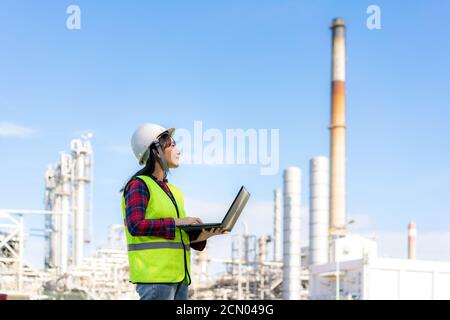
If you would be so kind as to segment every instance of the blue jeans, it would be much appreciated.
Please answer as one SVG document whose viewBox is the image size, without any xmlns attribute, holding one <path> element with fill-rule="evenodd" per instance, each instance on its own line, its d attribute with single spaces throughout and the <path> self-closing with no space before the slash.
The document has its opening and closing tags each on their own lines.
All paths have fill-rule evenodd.
<svg viewBox="0 0 450 320">
<path fill-rule="evenodd" d="M 140 297 L 140 300 L 188 300 L 189 287 L 185 281 L 178 283 L 167 283 L 161 284 L 157 283 L 153 284 L 152 283 L 146 284 L 136 284 L 136 290 Z"/>
</svg>

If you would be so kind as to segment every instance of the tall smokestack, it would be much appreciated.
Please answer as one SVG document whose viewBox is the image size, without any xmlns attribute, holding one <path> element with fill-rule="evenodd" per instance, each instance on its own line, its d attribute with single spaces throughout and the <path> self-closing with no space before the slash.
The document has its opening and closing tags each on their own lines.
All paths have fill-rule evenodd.
<svg viewBox="0 0 450 320">
<path fill-rule="evenodd" d="M 332 59 L 331 116 L 330 133 L 331 137 L 330 146 L 331 173 L 330 180 L 330 236 L 339 236 L 345 234 L 346 230 L 346 138 L 345 93 L 346 63 L 345 32 L 345 23 L 343 19 L 339 18 L 333 20 L 331 28 L 332 30 Z"/>
<path fill-rule="evenodd" d="M 329 162 L 327 157 L 319 156 L 310 160 L 310 209 L 309 244 L 309 265 L 323 264 L 328 262 L 328 249 L 329 211 L 329 192 L 330 188 L 329 181 Z"/>
<path fill-rule="evenodd" d="M 284 204 L 283 227 L 283 283 L 282 296 L 284 300 L 299 300 L 301 292 L 301 248 L 300 235 L 301 217 L 300 213 L 301 199 L 301 170 L 296 167 L 289 167 L 284 172 Z"/>
<path fill-rule="evenodd" d="M 417 231 L 415 221 L 414 223 L 413 221 L 409 223 L 408 228 L 408 259 L 415 260 L 416 258 L 416 243 Z"/>
<path fill-rule="evenodd" d="M 273 243 L 274 251 L 274 261 L 282 261 L 282 224 L 281 191 L 277 189 L 274 192 L 274 245 Z"/>
</svg>

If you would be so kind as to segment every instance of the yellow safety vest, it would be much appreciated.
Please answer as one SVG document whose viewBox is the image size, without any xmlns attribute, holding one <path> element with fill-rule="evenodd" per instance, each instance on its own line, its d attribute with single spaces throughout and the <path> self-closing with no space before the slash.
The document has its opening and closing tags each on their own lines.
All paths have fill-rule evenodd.
<svg viewBox="0 0 450 320">
<path fill-rule="evenodd" d="M 174 240 L 168 240 L 161 237 L 151 236 L 132 236 L 125 225 L 125 230 L 128 248 L 128 254 L 130 273 L 130 282 L 135 283 L 178 283 L 182 281 L 186 278 L 188 284 L 191 284 L 190 273 L 190 246 L 189 235 L 183 230 L 176 228 Z M 150 196 L 145 215 L 145 219 L 173 218 L 182 218 L 186 216 L 184 208 L 184 200 L 183 193 L 177 188 L 171 184 L 167 183 L 175 201 L 172 200 L 161 186 L 149 176 L 138 176 L 138 178 L 145 182 L 150 193 Z M 124 221 L 126 214 L 126 207 L 124 195 L 122 195 L 122 210 Z"/>
</svg>

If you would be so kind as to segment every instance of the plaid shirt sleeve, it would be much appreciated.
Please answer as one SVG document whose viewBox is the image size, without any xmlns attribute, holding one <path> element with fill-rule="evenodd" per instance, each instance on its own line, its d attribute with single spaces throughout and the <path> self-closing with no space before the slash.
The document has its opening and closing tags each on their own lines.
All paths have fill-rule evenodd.
<svg viewBox="0 0 450 320">
<path fill-rule="evenodd" d="M 156 236 L 171 240 L 175 239 L 175 221 L 173 218 L 151 219 L 145 219 L 145 214 L 150 195 L 146 186 L 140 179 L 135 179 L 130 182 L 125 192 L 126 214 L 125 223 L 131 236 Z"/>
</svg>

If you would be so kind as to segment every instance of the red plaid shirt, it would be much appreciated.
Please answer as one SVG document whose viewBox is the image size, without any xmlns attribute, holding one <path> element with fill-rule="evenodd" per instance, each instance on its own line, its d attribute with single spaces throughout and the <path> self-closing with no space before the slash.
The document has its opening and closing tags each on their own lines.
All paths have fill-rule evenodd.
<svg viewBox="0 0 450 320">
<path fill-rule="evenodd" d="M 127 226 L 129 233 L 133 236 L 156 236 L 171 240 L 175 239 L 175 221 L 173 218 L 151 219 L 145 219 L 145 214 L 150 195 L 147 186 L 141 179 L 135 178 L 127 186 L 124 192 L 125 194 L 126 212 L 125 225 Z M 202 251 L 206 245 L 206 240 L 195 243 L 191 243 L 191 247 L 195 250 Z M 169 197 L 173 197 L 167 185 L 166 186 L 167 180 L 161 181 L 154 179 L 165 191 Z M 189 232 L 190 241 L 195 241 L 200 233 L 201 232 Z"/>
</svg>

